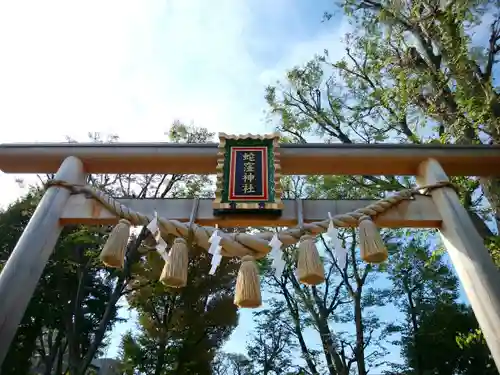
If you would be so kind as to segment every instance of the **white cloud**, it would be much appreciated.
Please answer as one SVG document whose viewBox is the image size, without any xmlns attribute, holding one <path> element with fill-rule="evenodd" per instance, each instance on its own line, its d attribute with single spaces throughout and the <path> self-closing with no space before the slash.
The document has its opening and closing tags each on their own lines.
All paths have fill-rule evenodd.
<svg viewBox="0 0 500 375">
<path fill-rule="evenodd" d="M 331 61 L 336 61 L 345 56 L 345 45 L 343 39 L 345 34 L 351 31 L 352 27 L 345 17 L 339 23 L 338 27 L 332 28 L 326 26 L 324 31 L 311 40 L 305 40 L 289 46 L 287 53 L 283 55 L 282 59 L 271 69 L 267 69 L 260 74 L 260 81 L 264 84 L 274 83 L 277 80 L 283 80 L 284 72 L 295 66 L 299 66 L 311 60 L 315 54 L 323 54 L 324 50 L 328 50 L 329 56 Z"/>
<path fill-rule="evenodd" d="M 71 2 L 50 0 L 43 2 L 34 1 L 0 2 L 0 123 L 2 127 L 0 142 L 64 141 L 66 135 L 85 142 L 88 132 L 117 133 L 125 141 L 141 141 L 164 140 L 164 131 L 174 119 L 179 118 L 216 131 L 236 132 L 238 125 L 247 128 L 258 123 L 258 117 L 248 107 L 248 96 L 260 94 L 251 77 L 257 75 L 257 69 L 239 41 L 248 14 L 241 1 L 218 1 L 216 5 L 201 1 L 147 1 Z M 11 176 L 2 175 L 0 179 L 7 191 L 3 194 L 1 204 L 7 203 L 20 193 Z"/>
<path fill-rule="evenodd" d="M 260 112 L 262 104 L 262 61 L 257 61 L 249 52 L 250 43 L 266 44 L 272 49 L 285 35 L 256 36 L 254 28 L 256 14 L 262 14 L 262 6 L 269 7 L 264 12 L 271 21 L 295 22 L 298 29 L 305 28 L 297 14 L 293 12 L 293 0 L 280 0 L 270 5 L 260 0 L 248 5 L 246 1 L 224 0 L 210 2 L 199 0 L 78 2 L 49 0 L 44 2 L 31 1 L 5 2 L 0 3 L 0 122 L 6 130 L 0 136 L 1 142 L 30 141 L 62 141 L 67 134 L 79 140 L 86 140 L 86 133 L 95 131 L 119 133 L 123 140 L 158 140 L 173 119 L 180 118 L 217 131 L 233 131 L 250 126 L 257 131 L 263 131 Z M 287 62 L 289 54 L 309 57 L 317 46 L 321 52 L 323 41 L 320 37 L 316 42 L 302 41 L 300 45 L 279 46 L 287 52 L 283 61 Z M 328 39 L 332 33 L 322 35 Z M 290 66 L 282 64 L 279 69 Z"/>
<path fill-rule="evenodd" d="M 97 2 L 69 2 L 61 0 L 0 2 L 0 122 L 2 129 L 0 142 L 65 141 L 65 135 L 84 142 L 89 132 L 116 133 L 125 141 L 164 141 L 164 132 L 171 122 L 176 118 L 218 131 L 231 132 L 266 132 L 263 117 L 263 87 L 268 82 L 266 75 L 278 75 L 297 61 L 309 58 L 317 47 L 320 52 L 334 33 L 324 33 L 315 40 L 302 39 L 300 33 L 294 39 L 279 30 L 306 30 L 306 24 L 291 0 L 281 0 L 269 4 L 263 0 L 248 3 L 242 0 L 221 0 L 214 2 L 199 0 L 179 0 L 138 2 L 133 0 Z M 0 182 L 6 187 L 0 203 L 4 205 L 20 193 L 13 176 L 0 175 Z M 276 64 L 257 57 L 251 51 L 256 45 L 263 51 L 283 50 L 283 58 Z M 260 16 L 268 22 L 273 32 L 269 35 L 259 33 Z"/>
<path fill-rule="evenodd" d="M 309 27 L 303 15 L 296 8 L 297 0 L 264 1 L 224 0 L 154 0 L 144 1 L 126 0 L 90 1 L 82 2 L 58 0 L 35 1 L 0 1 L 0 105 L 1 143 L 20 142 L 62 142 L 67 135 L 79 141 L 86 141 L 88 132 L 115 133 L 124 141 L 160 141 L 165 139 L 164 132 L 175 118 L 217 131 L 240 133 L 268 131 L 263 120 L 264 86 L 282 76 L 285 70 L 308 59 L 325 48 L 336 50 L 344 27 L 331 32 L 331 24 L 316 33 L 305 33 Z M 14 181 L 15 176 L 0 174 L 1 191 L 0 206 L 4 206 L 24 192 Z M 243 345 L 233 340 L 231 345 L 240 351 Z M 35 182 L 36 178 L 29 176 L 27 183 Z M 117 335 L 113 340 L 115 351 L 118 340 Z M 282 58 L 271 57 L 279 53 Z M 246 312 L 244 320 L 250 319 Z"/>
<path fill-rule="evenodd" d="M 236 110 L 241 107 L 236 101 L 238 83 L 248 85 L 248 73 L 255 72 L 251 59 L 240 46 L 239 39 L 246 15 L 242 2 L 219 1 L 215 7 L 203 1 L 136 2 L 132 1 L 82 2 L 48 1 L 47 2 L 5 2 L 0 5 L 0 49 L 2 53 L 0 64 L 0 121 L 7 130 L 1 136 L 1 142 L 26 141 L 61 141 L 67 134 L 84 141 L 88 131 L 117 132 L 126 140 L 145 140 L 158 139 L 172 120 L 179 117 L 219 130 L 230 130 Z"/>
</svg>

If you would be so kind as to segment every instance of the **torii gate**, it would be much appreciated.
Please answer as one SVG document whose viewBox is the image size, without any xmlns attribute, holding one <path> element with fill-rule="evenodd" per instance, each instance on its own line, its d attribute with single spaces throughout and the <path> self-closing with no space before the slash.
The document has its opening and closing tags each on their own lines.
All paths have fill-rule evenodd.
<svg viewBox="0 0 500 375">
<path fill-rule="evenodd" d="M 500 147 L 490 146 L 381 144 L 377 145 L 357 144 L 307 144 L 303 145 L 281 144 L 280 149 L 281 173 L 291 175 L 415 175 L 420 186 L 448 182 L 448 176 L 491 176 L 500 174 Z M 87 173 L 216 174 L 218 155 L 218 144 L 196 144 L 143 143 L 135 144 L 0 144 L 0 169 L 6 173 L 57 173 L 55 179 L 76 185 L 83 184 Z M 472 222 L 453 189 L 444 185 L 431 191 L 430 196 L 418 196 L 411 200 L 404 201 L 373 219 L 379 227 L 439 228 L 445 246 L 474 311 L 496 364 L 500 370 L 500 275 Z M 119 218 L 93 200 L 81 195 L 72 195 L 64 186 L 49 186 L 0 275 L 0 366 L 3 361 L 37 283 L 52 252 L 63 226 L 69 224 L 116 224 Z M 197 223 L 203 225 L 217 224 L 221 227 L 266 226 L 293 226 L 298 224 L 295 202 L 284 200 L 282 216 L 270 219 L 256 214 L 214 216 L 211 199 L 204 199 L 199 202 Z M 155 210 L 161 216 L 185 222 L 189 220 L 193 200 L 153 199 L 142 200 L 120 199 L 120 203 L 151 216 Z M 341 215 L 372 203 L 366 200 L 332 201 L 305 200 L 302 218 L 305 223 L 323 220 L 328 212 Z"/>
</svg>

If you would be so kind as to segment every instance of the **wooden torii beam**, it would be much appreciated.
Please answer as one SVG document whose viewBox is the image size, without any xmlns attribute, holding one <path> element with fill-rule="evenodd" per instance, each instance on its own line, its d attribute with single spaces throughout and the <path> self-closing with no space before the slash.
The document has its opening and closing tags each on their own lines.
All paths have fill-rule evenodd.
<svg viewBox="0 0 500 375">
<path fill-rule="evenodd" d="M 422 185 L 448 181 L 448 175 L 492 176 L 500 174 L 500 146 L 427 145 L 368 145 L 308 144 L 304 145 L 280 145 L 282 174 L 392 175 L 417 175 Z M 55 178 L 74 184 L 82 184 L 86 173 L 114 173 L 211 174 L 216 172 L 217 144 L 162 144 L 18 144 L 0 145 L 0 170 L 9 173 L 57 173 Z M 377 218 L 377 225 L 391 227 L 439 227 L 445 245 L 487 341 L 496 365 L 500 369 L 500 275 L 465 209 L 461 206 L 457 195 L 451 188 L 443 187 L 432 192 L 432 198 L 422 197 L 406 202 Z M 111 214 L 83 197 L 70 197 L 69 190 L 52 185 L 46 192 L 0 275 L 0 366 L 3 361 L 33 292 L 64 225 L 71 223 L 110 223 L 117 220 Z M 293 202 L 286 202 L 281 219 L 267 222 L 261 218 L 247 216 L 214 218 L 208 208 L 212 202 L 202 201 L 198 222 L 206 224 L 219 223 L 223 226 L 246 225 L 295 225 Z M 175 214 L 177 219 L 186 220 L 192 203 L 188 200 L 145 200 L 141 201 L 129 200 L 126 204 L 149 213 L 154 210 Z M 370 201 L 305 201 L 305 221 L 324 218 L 328 210 L 334 214 L 352 210 Z"/>
<path fill-rule="evenodd" d="M 295 175 L 417 175 L 419 165 L 425 160 L 436 159 L 449 176 L 486 176 L 499 174 L 500 156 L 500 147 L 480 145 L 436 145 L 432 144 L 420 145 L 394 144 L 281 144 L 279 149 L 282 174 Z M 82 161 L 86 173 L 120 173 L 201 174 L 215 174 L 217 162 L 217 144 L 124 143 L 116 144 L 44 144 L 8 144 L 0 145 L 0 170 L 6 173 L 56 173 L 66 157 L 73 156 Z"/>
<path fill-rule="evenodd" d="M 200 199 L 195 222 L 201 225 L 210 226 L 217 224 L 222 228 L 266 226 L 271 227 L 289 227 L 298 225 L 296 200 L 283 200 L 284 206 L 282 215 L 278 218 L 252 214 L 233 214 L 218 216 L 214 216 L 212 204 L 213 199 Z M 394 228 L 410 227 L 417 228 L 440 228 L 442 220 L 431 197 L 417 196 L 414 200 L 404 201 L 386 212 L 377 216 L 374 220 L 379 227 Z M 64 225 L 75 224 L 98 225 L 105 225 L 116 224 L 119 219 L 94 200 L 78 195 L 70 197 L 61 215 L 60 223 Z M 156 210 L 159 216 L 188 223 L 194 200 L 192 199 L 118 199 L 119 202 L 134 210 L 152 216 Z M 303 200 L 303 207 L 304 222 L 322 221 L 327 217 L 329 212 L 334 216 L 338 214 L 344 214 L 366 206 L 377 201 L 366 200 Z"/>
</svg>

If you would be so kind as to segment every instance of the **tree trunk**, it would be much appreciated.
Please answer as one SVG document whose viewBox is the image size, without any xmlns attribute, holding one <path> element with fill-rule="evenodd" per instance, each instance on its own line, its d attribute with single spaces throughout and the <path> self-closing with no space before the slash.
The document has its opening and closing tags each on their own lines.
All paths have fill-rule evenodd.
<svg viewBox="0 0 500 375">
<path fill-rule="evenodd" d="M 75 372 L 75 375 L 84 375 L 94 356 L 103 340 L 109 321 L 111 317 L 112 310 L 120 298 L 125 285 L 124 283 L 125 279 L 125 275 L 122 273 L 118 279 L 114 289 L 109 300 L 102 318 L 99 324 L 99 326 L 94 335 L 94 338 L 87 352 L 81 361 L 78 367 L 78 372 Z"/>
<path fill-rule="evenodd" d="M 268 368 L 268 363 L 267 348 L 268 347 L 264 346 L 264 353 L 263 370 L 263 375 L 267 375 L 269 371 Z M 262 341 L 262 338 L 261 339 Z"/>
<path fill-rule="evenodd" d="M 410 290 L 407 291 L 407 296 L 410 310 L 410 314 L 411 322 L 413 330 L 413 335 L 414 343 L 416 351 L 416 365 L 415 372 L 419 375 L 423 375 L 422 360 L 420 352 L 420 348 L 418 336 L 418 326 L 416 309 L 414 303 L 412 294 Z"/>
<path fill-rule="evenodd" d="M 309 369 L 313 375 L 319 375 L 316 367 L 310 356 L 309 351 L 304 339 L 302 332 L 298 313 L 297 308 L 293 306 L 290 296 L 285 284 L 281 283 L 278 283 L 281 289 L 286 301 L 288 309 L 294 323 L 294 331 L 297 336 L 303 357 L 306 362 Z"/>
<path fill-rule="evenodd" d="M 159 345 L 159 347 L 157 351 L 157 357 L 155 367 L 154 375 L 161 375 L 165 364 L 166 341 L 165 339 L 161 339 Z"/>
<path fill-rule="evenodd" d="M 65 318 L 66 322 L 65 321 L 66 336 L 68 347 L 68 367 L 70 375 L 78 375 L 78 364 L 80 360 L 79 352 L 79 348 L 78 337 L 73 330 L 72 321 L 72 314 L 69 312 Z"/>
<path fill-rule="evenodd" d="M 328 366 L 330 375 L 348 375 L 348 370 L 344 366 L 340 357 L 335 349 L 335 345 L 332 338 L 332 334 L 328 325 L 328 323 L 323 317 L 319 317 L 317 322 L 318 326 L 318 330 L 323 344 L 323 348 Z"/>
<path fill-rule="evenodd" d="M 57 355 L 61 347 L 63 335 L 63 331 L 62 330 L 58 330 L 55 341 L 52 345 L 49 350 L 50 350 L 49 355 L 44 360 L 45 364 L 45 368 L 44 375 L 51 375 L 52 373 L 52 368 L 54 367 Z"/>
<path fill-rule="evenodd" d="M 500 178 L 490 177 L 492 178 L 481 178 L 480 180 L 483 191 L 486 197 L 494 211 L 497 234 L 498 236 L 500 233 Z"/>
<path fill-rule="evenodd" d="M 361 289 L 358 289 L 358 291 L 354 296 L 354 310 L 356 330 L 356 358 L 358 370 L 358 375 L 367 375 L 366 368 L 364 352 L 364 328 L 362 315 L 361 300 Z"/>
<path fill-rule="evenodd" d="M 60 347 L 57 355 L 55 373 L 57 375 L 63 375 L 63 361 L 64 355 L 66 351 L 67 345 L 67 341 L 65 341 Z"/>
<path fill-rule="evenodd" d="M 295 321 L 295 332 L 297 335 L 302 354 L 312 375 L 319 375 L 319 374 L 315 365 L 311 358 L 310 354 L 302 334 L 301 328 L 297 321 L 296 323 Z"/>
</svg>

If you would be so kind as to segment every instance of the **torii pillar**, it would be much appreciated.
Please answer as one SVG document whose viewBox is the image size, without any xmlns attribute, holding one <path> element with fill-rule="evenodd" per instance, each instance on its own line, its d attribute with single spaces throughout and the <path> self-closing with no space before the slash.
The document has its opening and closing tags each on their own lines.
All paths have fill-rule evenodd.
<svg viewBox="0 0 500 375">
<path fill-rule="evenodd" d="M 443 187 L 430 192 L 437 209 L 442 218 L 442 224 L 440 232 L 443 243 L 450 257 L 462 285 L 469 300 L 477 320 L 481 328 L 492 356 L 498 369 L 500 369 L 500 272 L 492 260 L 483 240 L 477 231 L 468 213 L 461 203 L 455 191 L 449 187 Z M 430 159 L 420 164 L 418 182 L 420 186 L 449 181 L 448 177 L 439 163 L 435 160 Z"/>
<path fill-rule="evenodd" d="M 53 186 L 48 188 L 44 195 L 0 274 L 0 367 L 4 360 L 20 323 L 48 260 L 52 253 L 63 227 L 60 223 L 60 218 L 70 194 L 70 190 L 60 187 Z M 71 156 L 64 159 L 54 179 L 64 180 L 74 184 L 84 184 L 85 175 L 82 162 L 77 158 Z"/>
</svg>

